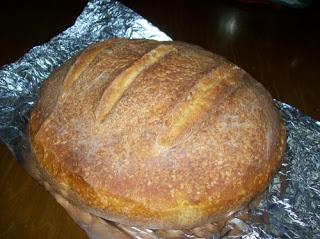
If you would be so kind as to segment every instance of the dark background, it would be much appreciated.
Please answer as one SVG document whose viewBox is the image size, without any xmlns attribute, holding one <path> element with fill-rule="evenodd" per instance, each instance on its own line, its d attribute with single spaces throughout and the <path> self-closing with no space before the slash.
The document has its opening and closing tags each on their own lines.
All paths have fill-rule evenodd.
<svg viewBox="0 0 320 239">
<path fill-rule="evenodd" d="M 243 68 L 264 85 L 275 98 L 295 106 L 307 114 L 319 120 L 320 116 L 320 63 L 320 1 L 315 1 L 308 9 L 290 9 L 273 5 L 263 5 L 241 4 L 236 1 L 173 1 L 121 0 L 121 2 L 130 7 L 146 18 L 175 40 L 185 41 L 199 45 L 207 49 L 224 56 Z M 84 234 L 65 213 L 58 204 L 21 169 L 4 146 L 0 144 L 0 238 L 85 238 Z M 1 4 L 0 11 L 0 66 L 17 60 L 27 51 L 34 46 L 47 42 L 51 38 L 72 25 L 86 4 L 84 0 L 74 1 L 21 1 L 14 0 Z"/>
</svg>

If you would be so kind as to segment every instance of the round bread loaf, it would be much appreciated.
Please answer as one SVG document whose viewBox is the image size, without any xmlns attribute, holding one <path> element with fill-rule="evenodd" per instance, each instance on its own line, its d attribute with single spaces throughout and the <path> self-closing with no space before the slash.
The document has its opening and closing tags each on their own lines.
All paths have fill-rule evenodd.
<svg viewBox="0 0 320 239">
<path fill-rule="evenodd" d="M 69 202 L 94 215 L 120 223 L 157 229 L 189 228 L 216 220 L 242 208 L 267 187 L 280 165 L 285 150 L 285 130 L 278 112 L 269 93 L 243 70 L 221 57 L 196 46 L 180 42 L 162 42 L 147 40 L 112 39 L 91 46 L 56 70 L 42 86 L 39 98 L 31 114 L 29 131 L 31 144 L 42 180 Z"/>
</svg>

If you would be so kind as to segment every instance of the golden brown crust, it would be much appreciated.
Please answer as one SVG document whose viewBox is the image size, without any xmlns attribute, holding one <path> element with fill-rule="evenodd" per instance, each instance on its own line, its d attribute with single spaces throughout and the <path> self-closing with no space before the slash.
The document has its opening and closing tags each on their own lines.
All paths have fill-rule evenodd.
<svg viewBox="0 0 320 239">
<path fill-rule="evenodd" d="M 126 40 L 116 39 L 94 45 L 56 71 L 42 87 L 39 100 L 31 114 L 30 127 L 31 142 L 43 179 L 67 200 L 93 214 L 122 223 L 151 228 L 189 228 L 215 220 L 241 208 L 266 188 L 279 166 L 285 149 L 285 131 L 279 115 L 268 92 L 245 72 L 222 58 L 195 46 L 178 42 L 162 42 L 143 40 Z"/>
<path fill-rule="evenodd" d="M 101 122 L 107 115 L 121 98 L 127 89 L 133 82 L 135 78 L 146 69 L 154 64 L 166 55 L 171 52 L 175 51 L 175 48 L 169 45 L 159 45 L 154 49 L 144 55 L 138 60 L 133 63 L 130 67 L 123 71 L 114 79 L 110 85 L 104 92 L 95 112 L 98 122 Z"/>
</svg>

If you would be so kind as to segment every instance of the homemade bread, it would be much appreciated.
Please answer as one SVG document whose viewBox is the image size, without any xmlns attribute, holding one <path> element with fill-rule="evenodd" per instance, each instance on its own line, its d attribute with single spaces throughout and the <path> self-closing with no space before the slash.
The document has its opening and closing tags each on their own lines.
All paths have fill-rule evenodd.
<svg viewBox="0 0 320 239">
<path fill-rule="evenodd" d="M 285 130 L 278 111 L 269 93 L 243 70 L 221 57 L 196 46 L 180 42 L 162 42 L 147 40 L 112 39 L 91 46 L 56 70 L 42 86 L 38 100 L 31 114 L 30 125 L 30 141 L 43 182 L 72 204 L 86 211 L 103 218 L 121 223 L 148 228 L 189 228 L 220 219 L 240 209 L 265 190 L 281 163 L 285 148 Z"/>
</svg>

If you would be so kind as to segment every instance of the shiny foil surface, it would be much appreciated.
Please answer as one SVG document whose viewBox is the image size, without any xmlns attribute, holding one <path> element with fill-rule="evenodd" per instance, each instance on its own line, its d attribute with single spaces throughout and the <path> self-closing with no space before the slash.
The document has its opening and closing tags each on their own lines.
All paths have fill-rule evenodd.
<svg viewBox="0 0 320 239">
<path fill-rule="evenodd" d="M 247 239 L 262 238 L 320 238 L 320 121 L 315 121 L 290 105 L 274 100 L 284 118 L 287 131 L 287 148 L 285 157 L 280 170 L 265 193 L 258 199 L 242 211 L 219 223 L 208 224 L 201 227 L 183 231 L 177 230 L 153 230 L 109 223 L 126 234 L 128 238 L 243 238 Z M 38 90 L 42 83 L 56 67 L 91 44 L 106 39 L 115 37 L 132 38 L 143 38 L 161 40 L 172 40 L 168 36 L 155 27 L 142 17 L 130 9 L 115 1 L 109 0 L 91 0 L 73 26 L 60 34 L 47 43 L 33 48 L 20 59 L 14 63 L 5 66 L 0 69 L 0 137 L 20 162 L 23 163 L 23 155 L 28 148 L 26 131 L 30 110 L 37 98 Z"/>
</svg>

